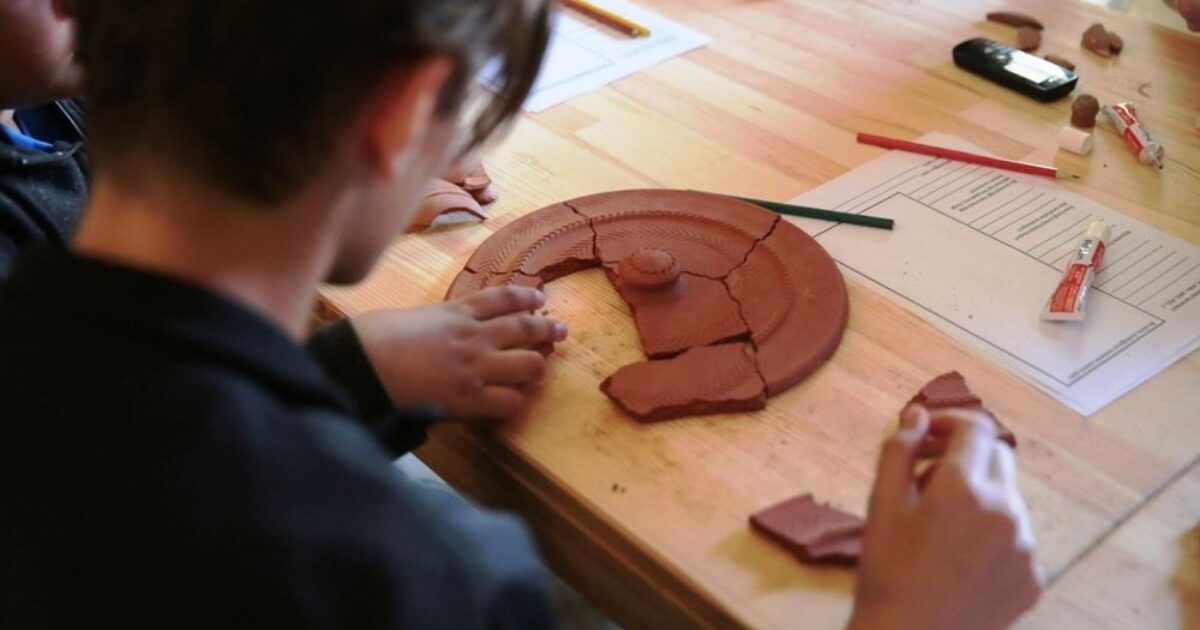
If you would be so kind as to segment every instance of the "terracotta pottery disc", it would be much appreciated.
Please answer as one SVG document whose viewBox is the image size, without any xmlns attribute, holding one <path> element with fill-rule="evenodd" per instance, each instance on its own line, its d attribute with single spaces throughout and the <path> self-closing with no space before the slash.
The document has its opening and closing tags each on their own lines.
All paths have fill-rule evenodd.
<svg viewBox="0 0 1200 630">
<path fill-rule="evenodd" d="M 488 287 L 509 284 L 536 286 L 588 267 L 603 266 L 611 282 L 632 309 L 644 350 L 651 361 L 622 369 L 604 384 L 603 390 L 630 414 L 641 420 L 657 420 L 688 415 L 761 408 L 763 395 L 776 395 L 804 379 L 828 360 L 839 344 L 848 319 L 848 297 L 840 271 L 825 251 L 809 235 L 769 211 L 723 196 L 684 191 L 644 190 L 600 194 L 560 203 L 527 215 L 497 232 L 476 251 L 447 293 L 448 300 Z"/>
<path fill-rule="evenodd" d="M 750 521 L 752 527 L 806 562 L 845 565 L 855 565 L 862 553 L 862 537 L 865 524 L 861 518 L 825 505 L 817 503 L 811 494 L 806 494 L 781 503 L 751 516 Z"/>
</svg>

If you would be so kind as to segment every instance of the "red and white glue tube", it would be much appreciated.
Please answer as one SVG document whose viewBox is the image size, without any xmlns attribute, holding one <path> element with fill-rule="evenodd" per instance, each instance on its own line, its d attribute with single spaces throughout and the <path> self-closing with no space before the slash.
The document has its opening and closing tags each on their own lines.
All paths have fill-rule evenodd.
<svg viewBox="0 0 1200 630">
<path fill-rule="evenodd" d="M 1102 264 L 1110 234 L 1110 227 L 1104 221 L 1096 221 L 1090 225 L 1083 240 L 1072 257 L 1059 284 L 1047 304 L 1041 316 L 1042 321 L 1083 321 L 1086 316 L 1088 296 L 1094 279 Z"/>
<path fill-rule="evenodd" d="M 1103 106 L 1102 111 L 1112 122 L 1140 163 L 1154 166 L 1162 170 L 1165 153 L 1163 146 L 1154 140 L 1139 119 L 1133 103 L 1127 102 L 1114 105 Z"/>
</svg>

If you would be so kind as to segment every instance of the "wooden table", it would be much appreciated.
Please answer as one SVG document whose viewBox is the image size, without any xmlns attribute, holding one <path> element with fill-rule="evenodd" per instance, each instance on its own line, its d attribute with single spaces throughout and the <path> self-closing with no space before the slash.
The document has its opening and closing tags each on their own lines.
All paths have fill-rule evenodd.
<svg viewBox="0 0 1200 630">
<path fill-rule="evenodd" d="M 1200 623 L 1200 555 L 1192 528 L 1200 519 L 1200 359 L 1195 353 L 1088 420 L 864 286 L 851 281 L 852 320 L 844 342 L 830 365 L 756 414 L 692 419 L 652 426 L 639 425 L 618 412 L 596 388 L 607 374 L 642 357 L 627 309 L 601 274 L 593 269 L 551 284 L 549 309 L 572 327 L 572 338 L 556 353 L 548 380 L 527 415 L 491 435 L 459 427 L 443 427 L 418 455 L 457 487 L 489 504 L 517 510 L 533 525 L 549 564 L 619 622 L 632 627 L 838 627 L 848 618 L 854 582 L 851 570 L 805 567 L 748 530 L 747 515 L 799 492 L 814 491 L 823 499 L 861 513 L 871 486 L 877 448 L 903 403 L 929 376 L 958 368 L 1019 437 L 1022 480 L 1053 589 L 1025 623 L 1032 627 L 1167 627 Z M 955 69 L 948 56 L 951 46 L 973 35 L 1012 39 L 1012 30 L 981 20 L 1002 3 L 959 0 L 640 0 L 715 37 L 713 45 L 522 122 L 487 162 L 503 194 L 488 224 L 462 223 L 399 239 L 376 274 L 360 288 L 324 292 L 328 305 L 347 313 L 437 301 L 471 252 L 496 229 L 541 206 L 587 193 L 640 187 L 693 188 L 788 200 L 882 154 L 853 142 L 857 130 L 912 138 L 933 130 L 955 133 L 1003 156 L 1065 165 L 1086 176 L 1071 188 L 1159 228 L 1200 243 L 1200 135 L 1191 127 L 1200 111 L 1200 39 L 1137 16 L 1162 10 L 1157 0 L 1141 0 L 1132 14 L 1080 2 L 1012 1 L 1006 6 L 1038 15 L 1048 26 L 1043 52 L 1060 53 L 1080 63 L 1083 90 L 1108 101 L 1135 97 L 1151 129 L 1167 145 L 1169 162 L 1163 174 L 1137 165 L 1111 130 L 1101 130 L 1091 159 L 1055 153 L 1054 135 L 1067 119 L 1069 102 L 1041 105 Z M 1089 23 L 1101 20 L 1123 35 L 1128 47 L 1110 63 L 1079 50 L 1079 36 Z"/>
</svg>

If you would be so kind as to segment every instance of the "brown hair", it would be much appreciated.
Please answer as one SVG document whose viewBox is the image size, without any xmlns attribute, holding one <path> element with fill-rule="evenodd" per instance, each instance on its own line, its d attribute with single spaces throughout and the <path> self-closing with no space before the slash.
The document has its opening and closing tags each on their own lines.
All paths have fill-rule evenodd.
<svg viewBox="0 0 1200 630">
<path fill-rule="evenodd" d="M 379 80 L 406 61 L 430 54 L 448 54 L 457 66 L 438 100 L 441 115 L 460 117 L 477 73 L 487 63 L 498 63 L 495 91 L 471 123 L 473 149 L 519 111 L 540 67 L 549 34 L 546 0 L 153 0 L 73 0 L 79 27 L 79 51 L 86 70 L 90 107 L 89 128 L 100 168 L 114 167 L 135 155 L 171 160 L 232 193 L 265 203 L 280 202 L 299 190 L 305 179 L 321 168 L 337 135 Z"/>
</svg>

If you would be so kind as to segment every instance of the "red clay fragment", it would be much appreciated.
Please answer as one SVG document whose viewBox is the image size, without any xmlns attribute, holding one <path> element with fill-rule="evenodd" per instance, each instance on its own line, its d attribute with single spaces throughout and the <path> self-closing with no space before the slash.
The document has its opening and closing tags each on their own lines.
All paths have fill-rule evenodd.
<svg viewBox="0 0 1200 630">
<path fill-rule="evenodd" d="M 621 368 L 602 383 L 601 390 L 629 415 L 642 422 L 653 422 L 685 416 L 760 410 L 765 407 L 766 394 L 754 360 L 752 347 L 745 343 L 728 344 L 693 348 L 674 358 L 632 364 Z"/>
<path fill-rule="evenodd" d="M 984 412 L 991 418 L 995 425 L 998 439 L 1007 443 L 1014 448 L 1018 447 L 1015 434 L 1001 423 L 995 415 L 984 407 L 983 402 L 967 387 L 964 376 L 955 371 L 939 376 L 925 386 L 910 400 L 909 404 L 918 403 L 931 410 L 958 408 Z"/>
<path fill-rule="evenodd" d="M 1102 57 L 1109 58 L 1123 50 L 1124 42 L 1119 36 L 1106 30 L 1102 23 L 1094 23 L 1084 33 L 1082 37 L 1082 46 Z"/>
<path fill-rule="evenodd" d="M 862 553 L 862 537 L 865 524 L 864 520 L 856 516 L 816 502 L 810 493 L 783 502 L 751 516 L 750 523 L 754 529 L 791 552 L 803 561 L 811 563 L 852 566 L 856 565 Z"/>
<path fill-rule="evenodd" d="M 600 264 L 594 254 L 594 239 L 589 220 L 577 214 L 566 204 L 556 204 L 525 216 L 502 228 L 484 242 L 467 262 L 466 269 L 477 272 L 500 273 L 520 273 L 531 276 L 539 276 L 546 282 Z"/>
<path fill-rule="evenodd" d="M 651 359 L 668 358 L 691 348 L 735 341 L 749 341 L 750 332 L 740 314 L 737 304 L 730 296 L 722 281 L 691 275 L 678 275 L 669 285 L 649 288 L 637 287 L 625 277 L 630 272 L 623 263 L 618 273 L 606 267 L 610 281 L 633 312 L 645 354 Z M 645 281 L 638 273 L 636 280 Z"/>
<path fill-rule="evenodd" d="M 769 237 L 758 244 L 740 267 L 726 279 L 731 294 L 740 305 L 745 322 L 752 332 L 761 371 L 771 397 L 780 394 L 809 376 L 830 359 L 840 344 L 849 319 L 849 302 L 847 290 L 840 270 L 824 248 L 810 236 L 787 221 L 781 221 Z"/>
<path fill-rule="evenodd" d="M 498 198 L 492 185 L 492 181 L 480 159 L 474 159 L 455 168 L 443 176 L 444 179 L 456 185 L 472 195 L 479 204 L 486 205 L 492 203 Z"/>
<path fill-rule="evenodd" d="M 617 264 L 639 250 L 651 248 L 667 251 L 676 258 L 683 269 L 694 274 L 716 279 L 725 277 L 742 262 L 755 243 L 770 233 L 779 218 L 772 213 L 725 196 L 688 191 L 642 190 L 599 194 L 570 201 L 571 206 L 581 214 L 593 219 L 598 254 L 604 264 Z"/>
<path fill-rule="evenodd" d="M 1044 26 L 1040 21 L 1033 17 L 1023 13 L 1015 12 L 989 12 L 986 17 L 990 21 L 1017 27 L 1029 27 L 1040 31 L 1044 30 Z"/>
<path fill-rule="evenodd" d="M 445 180 L 435 180 L 431 188 L 416 212 L 415 217 L 406 230 L 408 233 L 419 232 L 428 229 L 437 218 L 445 214 L 457 212 L 466 212 L 482 220 L 487 220 L 489 216 L 471 195 L 457 186 Z"/>
</svg>

